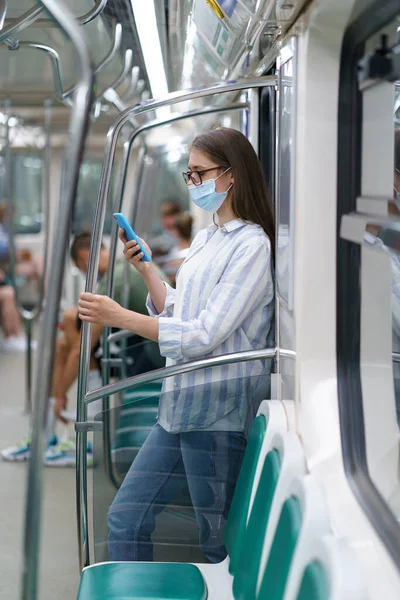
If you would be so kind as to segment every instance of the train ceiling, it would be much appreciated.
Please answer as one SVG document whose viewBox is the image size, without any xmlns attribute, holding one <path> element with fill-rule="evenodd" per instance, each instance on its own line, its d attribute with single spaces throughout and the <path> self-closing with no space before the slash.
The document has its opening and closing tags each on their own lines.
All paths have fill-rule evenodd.
<svg viewBox="0 0 400 600">
<path fill-rule="evenodd" d="M 123 68 L 126 51 L 132 49 L 133 65 L 137 67 L 142 86 L 140 93 L 129 98 L 129 104 L 139 102 L 143 94 L 156 97 L 177 89 L 193 87 L 220 80 L 236 78 L 241 75 L 262 74 L 273 64 L 282 36 L 294 21 L 307 1 L 305 0 L 195 0 L 109 0 L 102 15 L 86 25 L 82 25 L 94 63 L 97 64 L 111 47 L 116 22 L 122 24 L 122 38 L 119 50 L 107 67 L 97 75 L 97 88 L 103 89 L 112 84 Z M 11 50 L 3 42 L 0 46 L 0 102 L 8 97 L 21 114 L 33 118 L 41 113 L 41 107 L 46 97 L 55 97 L 52 68 L 49 58 L 42 52 L 22 44 L 18 50 Z M 67 88 L 77 82 L 76 56 L 71 44 L 43 11 L 37 22 L 15 36 L 21 42 L 31 41 L 53 47 L 60 56 L 63 86 Z M 35 0 L 13 0 L 8 3 L 3 24 L 0 14 L 0 31 L 35 5 Z M 84 14 L 93 8 L 94 0 L 64 0 L 75 16 Z M 69 109 L 55 100 L 56 111 L 67 121 Z M 129 85 L 129 78 L 117 88 L 118 95 L 123 96 Z M 113 108 L 103 113 L 105 126 L 116 112 Z"/>
</svg>

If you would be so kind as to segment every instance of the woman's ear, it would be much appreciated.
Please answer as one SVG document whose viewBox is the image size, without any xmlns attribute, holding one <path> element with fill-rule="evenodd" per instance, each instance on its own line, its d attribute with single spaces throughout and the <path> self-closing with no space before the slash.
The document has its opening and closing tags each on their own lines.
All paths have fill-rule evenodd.
<svg viewBox="0 0 400 600">
<path fill-rule="evenodd" d="M 232 169 L 229 173 L 230 178 L 229 180 L 232 185 L 234 182 L 234 177 L 232 171 Z"/>
</svg>

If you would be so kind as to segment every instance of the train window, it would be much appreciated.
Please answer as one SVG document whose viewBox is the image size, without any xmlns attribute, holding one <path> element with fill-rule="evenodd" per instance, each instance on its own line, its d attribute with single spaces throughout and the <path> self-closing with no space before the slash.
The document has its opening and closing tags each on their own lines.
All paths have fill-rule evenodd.
<svg viewBox="0 0 400 600">
<path fill-rule="evenodd" d="M 339 114 L 338 179 L 338 220 L 339 228 L 337 278 L 337 339 L 338 383 L 343 455 L 346 471 L 361 504 L 396 563 L 400 568 L 400 490 L 399 467 L 400 381 L 400 231 L 398 226 L 400 213 L 400 163 L 399 83 L 392 83 L 398 76 L 394 60 L 392 72 L 376 70 L 372 66 L 378 55 L 398 54 L 399 44 L 397 31 L 399 12 L 398 3 L 393 2 L 381 15 L 381 24 L 371 6 L 348 30 L 343 41 Z"/>
<path fill-rule="evenodd" d="M 293 233 L 292 229 L 294 205 L 293 201 L 294 185 L 294 136 L 295 126 L 294 122 L 295 104 L 295 83 L 296 39 L 294 38 L 282 49 L 279 64 L 278 107 L 278 163 L 277 194 L 278 237 L 277 263 L 277 283 L 279 298 L 284 300 L 290 311 L 293 306 Z"/>
<path fill-rule="evenodd" d="M 42 205 L 43 159 L 41 153 L 29 153 L 13 152 L 11 155 L 11 184 L 12 202 L 15 208 L 14 221 L 16 234 L 37 234 L 41 232 L 43 216 Z M 3 169 L 0 170 L 0 183 L 1 197 L 5 199 L 5 182 L 3 174 Z"/>
<path fill-rule="evenodd" d="M 91 231 L 93 223 L 102 166 L 102 160 L 98 159 L 85 159 L 81 167 L 77 194 L 72 224 L 72 232 L 74 235 L 84 231 Z M 113 198 L 111 193 L 107 201 L 106 215 L 103 232 L 106 234 L 111 234 L 112 214 L 112 206 Z M 113 184 L 110 188 L 113 189 Z"/>
</svg>

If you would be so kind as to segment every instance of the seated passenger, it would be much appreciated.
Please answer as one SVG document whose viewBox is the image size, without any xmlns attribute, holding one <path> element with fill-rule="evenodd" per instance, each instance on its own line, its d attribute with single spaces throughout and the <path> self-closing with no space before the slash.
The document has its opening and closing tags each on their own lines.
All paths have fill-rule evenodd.
<svg viewBox="0 0 400 600">
<path fill-rule="evenodd" d="M 49 466 L 69 466 L 75 464 L 75 443 L 67 439 L 58 446 L 55 434 L 56 418 L 64 423 L 68 422 L 63 415 L 68 403 L 67 393 L 78 376 L 80 352 L 80 320 L 78 316 L 78 306 L 65 310 L 60 328 L 62 332 L 56 342 L 52 387 L 47 427 L 48 449 L 45 456 L 45 464 Z M 128 308 L 144 315 L 146 311 L 146 301 L 147 289 L 142 278 L 135 269 L 129 268 L 129 295 Z M 79 270 L 86 274 L 88 266 L 91 237 L 91 233 L 80 233 L 74 239 L 70 248 L 71 259 Z M 92 328 L 92 351 L 88 384 L 89 389 L 94 389 L 101 386 L 101 380 L 98 360 L 95 355 L 99 349 L 102 330 L 102 326 L 95 324 Z M 20 461 L 30 459 L 30 439 L 25 438 L 21 444 L 4 450 L 0 453 L 3 459 L 9 461 Z M 105 275 L 108 267 L 109 257 L 109 250 L 102 244 L 99 263 L 99 273 L 98 294 L 104 294 L 106 290 L 106 279 Z M 117 261 L 114 270 L 114 296 L 120 303 L 122 299 L 124 275 L 125 271 L 123 261 Z M 90 418 L 94 418 L 99 411 L 93 402 L 88 407 Z M 148 361 L 141 366 L 147 370 L 152 368 Z M 89 465 L 93 460 L 90 448 L 88 454 Z M 138 337 L 138 342 L 143 340 Z"/>
<path fill-rule="evenodd" d="M 175 224 L 177 217 L 182 214 L 182 207 L 175 201 L 169 200 L 162 203 L 160 207 L 160 213 L 163 232 L 161 235 L 155 237 L 150 240 L 153 250 L 154 260 L 159 256 L 163 256 L 172 251 L 176 248 L 176 240 L 172 233 L 172 230 Z"/>
<path fill-rule="evenodd" d="M 16 249 L 16 274 L 24 279 L 33 281 L 38 288 L 42 275 L 42 268 L 39 260 L 34 257 L 29 249 L 25 248 L 20 249 Z M 0 264 L 2 268 L 7 274 L 9 271 L 9 236 L 6 223 L 8 207 L 6 202 L 0 203 Z"/>
<path fill-rule="evenodd" d="M 121 231 L 125 257 L 140 271 L 149 291 L 147 307 L 151 316 L 126 311 L 109 297 L 82 293 L 79 302 L 79 317 L 88 322 L 127 328 L 146 338 L 157 341 L 169 365 L 197 359 L 209 358 L 229 353 L 273 347 L 274 341 L 274 286 L 272 274 L 274 239 L 273 210 L 259 160 L 252 146 L 243 134 L 233 129 L 221 128 L 199 135 L 192 144 L 189 160 L 189 171 L 183 175 L 193 202 L 202 209 L 217 214 L 219 223 L 197 233 L 178 275 L 176 290 L 163 283 L 156 273 L 152 262 L 141 262 L 136 242 L 128 242 Z M 233 363 L 217 369 L 203 369 L 164 379 L 159 405 L 158 420 L 137 455 L 116 495 L 109 512 L 109 560 L 114 561 L 153 561 L 152 534 L 155 528 L 155 517 L 187 484 L 200 531 L 200 546 L 207 559 L 214 563 L 222 561 L 227 555 L 223 540 L 226 521 L 246 445 L 246 435 L 265 392 L 259 386 L 261 380 L 269 380 L 272 365 L 270 360 L 257 360 L 250 363 Z"/>
<path fill-rule="evenodd" d="M 174 225 L 170 229 L 171 233 L 177 241 L 177 245 L 165 256 L 165 260 L 162 264 L 164 270 L 171 280 L 174 286 L 176 273 L 186 257 L 188 253 L 192 240 L 192 235 L 193 217 L 187 213 L 181 213 L 176 217 Z"/>
<path fill-rule="evenodd" d="M 21 329 L 21 324 L 20 315 L 15 302 L 15 293 L 13 287 L 6 284 L 6 277 L 4 272 L 0 269 L 0 325 L 3 329 L 4 337 L 2 341 L 2 350 L 9 352 L 24 352 L 26 349 L 26 338 Z"/>
</svg>

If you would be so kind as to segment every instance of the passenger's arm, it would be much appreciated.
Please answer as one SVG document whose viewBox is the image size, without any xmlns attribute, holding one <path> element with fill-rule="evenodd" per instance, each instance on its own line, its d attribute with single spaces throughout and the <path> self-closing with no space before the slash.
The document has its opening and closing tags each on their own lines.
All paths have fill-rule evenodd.
<svg viewBox="0 0 400 600">
<path fill-rule="evenodd" d="M 153 306 L 156 313 L 160 314 L 163 312 L 167 295 L 167 291 L 166 287 L 158 275 L 152 262 L 147 262 L 141 261 L 143 254 L 140 250 L 138 243 L 134 240 L 128 242 L 125 236 L 124 230 L 120 230 L 119 237 L 124 244 L 124 248 L 123 252 L 126 260 L 131 263 L 142 276 L 147 286 L 153 307 L 150 305 L 150 311 L 154 313 Z M 139 238 L 142 244 L 150 256 L 152 255 L 150 248 L 141 238 Z"/>
</svg>

